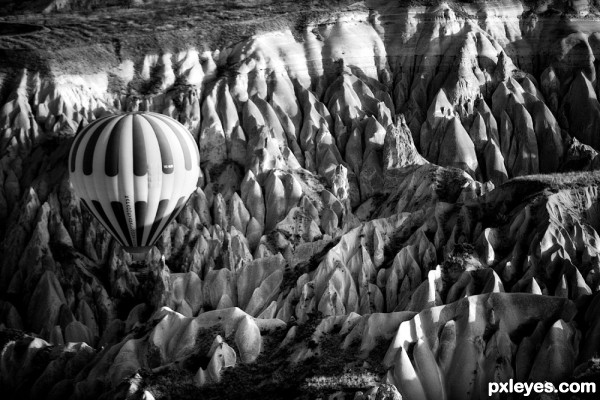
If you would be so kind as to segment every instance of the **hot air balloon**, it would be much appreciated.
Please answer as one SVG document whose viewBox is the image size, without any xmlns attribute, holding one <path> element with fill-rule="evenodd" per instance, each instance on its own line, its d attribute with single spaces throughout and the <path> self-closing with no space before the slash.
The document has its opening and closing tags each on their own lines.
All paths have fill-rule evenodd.
<svg viewBox="0 0 600 400">
<path fill-rule="evenodd" d="M 198 147 L 188 130 L 177 121 L 164 115 L 150 112 L 135 112 L 126 114 L 104 117 L 89 124 L 77 135 L 70 150 L 69 161 L 70 179 L 75 191 L 89 210 L 122 246 L 137 259 L 143 258 L 143 254 L 149 251 L 166 227 L 178 214 L 197 187 L 200 172 Z"/>
</svg>

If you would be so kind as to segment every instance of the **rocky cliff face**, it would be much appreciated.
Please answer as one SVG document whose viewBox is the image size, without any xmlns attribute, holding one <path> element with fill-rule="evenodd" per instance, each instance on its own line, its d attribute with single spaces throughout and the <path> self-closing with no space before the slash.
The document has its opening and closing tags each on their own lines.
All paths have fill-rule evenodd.
<svg viewBox="0 0 600 400">
<path fill-rule="evenodd" d="M 451 3 L 407 6 L 385 1 L 371 1 L 329 14 L 314 16 L 300 27 L 260 33 L 221 49 L 152 52 L 84 75 L 11 67 L 0 74 L 0 372 L 0 386 L 8 398 L 193 398 L 201 393 L 210 398 L 268 397 L 393 398 L 399 393 L 407 399 L 487 399 L 487 381 L 598 381 L 600 258 L 598 199 L 600 137 L 597 133 L 600 114 L 596 56 L 600 31 L 593 8 L 559 3 L 534 7 L 519 2 Z M 106 114 L 150 109 L 171 116 L 190 128 L 201 152 L 202 184 L 144 261 L 136 263 L 81 205 L 68 180 L 66 155 L 79 128 Z"/>
</svg>

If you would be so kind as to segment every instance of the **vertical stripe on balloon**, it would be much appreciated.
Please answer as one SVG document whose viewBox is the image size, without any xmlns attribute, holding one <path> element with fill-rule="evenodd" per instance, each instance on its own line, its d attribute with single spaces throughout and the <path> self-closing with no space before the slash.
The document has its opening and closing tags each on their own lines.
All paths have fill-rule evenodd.
<svg viewBox="0 0 600 400">
<path fill-rule="evenodd" d="M 158 229 L 161 223 L 164 219 L 164 215 L 168 205 L 170 199 L 162 199 L 159 203 L 155 219 L 150 231 L 148 238 L 150 242 L 155 242 L 154 236 Z"/>
<path fill-rule="evenodd" d="M 143 127 L 141 123 L 141 119 L 138 115 L 134 115 L 133 120 L 132 132 L 133 134 L 133 148 L 134 170 L 134 174 L 137 176 L 144 176 L 148 171 L 146 148 Z"/>
<path fill-rule="evenodd" d="M 180 213 L 184 206 L 186 201 L 186 196 L 180 197 L 173 211 L 168 218 L 166 223 L 165 226 L 169 225 L 178 214 Z"/>
<path fill-rule="evenodd" d="M 94 214 L 91 208 L 88 204 L 84 199 L 82 199 L 82 203 L 87 210 L 89 212 L 93 215 Z"/>
<path fill-rule="evenodd" d="M 110 134 L 106 149 L 105 162 L 105 172 L 107 176 L 112 177 L 118 175 L 119 171 L 119 154 L 121 138 L 123 130 L 123 126 L 126 122 L 126 118 L 120 118 Z"/>
<path fill-rule="evenodd" d="M 124 238 L 120 237 L 117 233 L 112 227 L 109 219 L 107 215 L 102 207 L 101 203 L 95 200 L 92 200 L 92 203 L 96 212 L 92 212 L 109 232 L 113 237 L 123 245 L 124 245 Z"/>
<path fill-rule="evenodd" d="M 70 161 L 70 169 L 71 173 L 75 171 L 75 167 L 76 165 L 75 163 L 78 149 L 80 145 L 82 140 L 85 135 L 80 132 L 75 138 L 71 152 Z"/>
<path fill-rule="evenodd" d="M 119 198 L 117 199 L 123 207 L 124 214 L 128 229 L 128 233 L 133 247 L 137 241 L 137 226 L 134 208 L 135 202 L 141 200 L 136 197 L 140 193 L 136 192 L 135 187 L 134 165 L 133 154 L 133 139 L 132 135 L 133 119 L 133 115 L 126 115 L 119 121 L 123 124 L 121 127 L 121 137 L 119 138 L 117 151 L 118 155 L 118 174 L 117 179 L 119 187 Z M 107 152 L 111 150 L 107 146 Z"/>
<path fill-rule="evenodd" d="M 184 196 L 179 198 L 172 212 L 168 215 L 164 215 L 164 210 L 160 219 L 159 218 L 157 213 L 157 218 L 153 224 L 151 233 L 150 238 L 154 235 L 155 230 L 162 226 L 163 229 L 167 227 L 179 213 L 180 213 L 184 206 L 187 198 L 188 197 Z M 165 202 L 165 209 L 167 208 L 166 206 L 170 200 L 162 200 L 161 203 Z M 157 240 L 159 236 L 153 240 Z M 159 207 L 160 210 L 160 204 Z"/>
<path fill-rule="evenodd" d="M 165 134 L 159 124 L 151 116 L 146 118 L 151 125 L 157 138 L 160 150 L 160 154 L 162 163 L 162 167 L 163 173 L 168 174 L 173 173 L 173 158 L 170 146 L 167 138 Z"/>
<path fill-rule="evenodd" d="M 183 151 L 185 163 L 185 169 L 189 171 L 192 167 L 191 162 L 191 155 L 188 146 L 185 142 L 185 140 L 180 131 L 181 128 L 172 123 L 169 118 L 164 118 L 164 122 L 168 125 L 175 134 Z"/>
<path fill-rule="evenodd" d="M 142 242 L 144 231 L 146 227 L 145 223 L 147 208 L 147 201 L 135 201 L 135 213 L 137 225 L 136 230 L 137 228 L 137 246 L 143 246 Z"/>
<path fill-rule="evenodd" d="M 111 202 L 111 207 L 114 214 L 121 229 L 126 237 L 125 238 L 126 242 L 125 243 L 126 246 L 134 246 L 134 243 L 132 241 L 131 236 L 129 229 L 129 225 L 127 222 L 127 220 L 122 203 L 115 201 Z"/>
<path fill-rule="evenodd" d="M 83 156 L 83 171 L 84 175 L 91 175 L 93 171 L 93 161 L 94 153 L 96 146 L 98 140 L 104 129 L 112 120 L 112 118 L 107 118 L 106 121 L 103 121 L 92 134 L 86 146 Z M 83 136 L 83 132 L 79 135 Z"/>
</svg>

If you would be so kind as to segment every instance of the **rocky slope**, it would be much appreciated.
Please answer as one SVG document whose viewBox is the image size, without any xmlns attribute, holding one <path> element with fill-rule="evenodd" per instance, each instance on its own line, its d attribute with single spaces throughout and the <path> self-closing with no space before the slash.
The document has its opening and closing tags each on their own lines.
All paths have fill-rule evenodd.
<svg viewBox="0 0 600 400">
<path fill-rule="evenodd" d="M 593 7 L 574 2 L 533 5 L 519 2 L 449 3 L 410 6 L 386 1 L 370 1 L 309 17 L 302 24 L 259 33 L 220 49 L 170 48 L 136 57 L 133 49 L 122 48 L 92 70 L 71 75 L 51 62 L 40 69 L 16 59 L 3 62 L 0 78 L 0 387 L 7 398 L 55 399 L 126 398 L 340 398 L 487 399 L 487 381 L 599 381 L 600 221 L 598 202 L 600 140 L 596 132 L 600 114 L 596 56 L 600 31 Z M 107 113 L 149 110 L 173 116 L 190 129 L 201 151 L 202 184 L 143 262 L 134 262 L 80 203 L 68 180 L 66 155 L 79 128 Z M 98 55 L 73 48 L 84 66 Z M 28 34 L 21 44 L 33 42 L 58 30 Z M 15 38 L 0 38 L 0 46 L 16 45 Z M 37 52 L 29 47 L 26 60 Z"/>
</svg>

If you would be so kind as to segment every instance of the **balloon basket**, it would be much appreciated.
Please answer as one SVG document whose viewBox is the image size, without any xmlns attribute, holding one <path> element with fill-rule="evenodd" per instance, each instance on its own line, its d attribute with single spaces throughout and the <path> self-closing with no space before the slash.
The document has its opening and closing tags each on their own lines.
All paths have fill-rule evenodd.
<svg viewBox="0 0 600 400">
<path fill-rule="evenodd" d="M 131 255 L 133 261 L 136 262 L 142 262 L 145 260 L 146 256 L 151 249 L 152 249 L 152 246 L 145 246 L 141 247 L 124 247 L 123 249 Z"/>
</svg>

